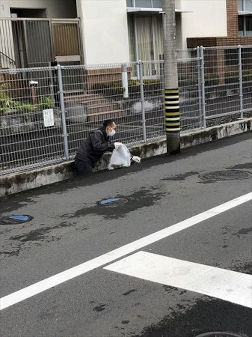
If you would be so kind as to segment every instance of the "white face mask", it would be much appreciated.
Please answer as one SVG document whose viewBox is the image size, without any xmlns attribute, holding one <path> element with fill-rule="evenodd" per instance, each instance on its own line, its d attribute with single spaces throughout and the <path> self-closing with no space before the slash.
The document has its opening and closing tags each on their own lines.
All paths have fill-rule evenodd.
<svg viewBox="0 0 252 337">
<path fill-rule="evenodd" d="M 116 131 L 113 129 L 112 131 L 108 132 L 108 136 L 113 137 L 115 135 Z"/>
</svg>

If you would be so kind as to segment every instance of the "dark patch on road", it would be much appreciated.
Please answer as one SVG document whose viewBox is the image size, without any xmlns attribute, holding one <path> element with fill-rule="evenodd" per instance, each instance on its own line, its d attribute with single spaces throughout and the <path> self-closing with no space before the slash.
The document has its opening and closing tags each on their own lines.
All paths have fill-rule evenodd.
<svg viewBox="0 0 252 337">
<path fill-rule="evenodd" d="M 245 235 L 250 233 L 251 231 L 252 233 L 252 227 L 248 228 L 244 228 L 235 233 L 231 234 L 239 237 L 241 236 L 239 235 Z"/>
<path fill-rule="evenodd" d="M 169 294 L 171 294 L 173 292 L 177 292 L 178 290 L 178 288 L 165 285 L 162 286 L 165 292 Z"/>
<path fill-rule="evenodd" d="M 16 249 L 18 250 L 8 251 L 4 251 L 0 252 L 0 255 L 7 256 L 18 256 L 20 251 L 20 249 Z"/>
<path fill-rule="evenodd" d="M 216 171 L 204 174 L 205 175 L 200 175 L 199 177 L 201 180 L 202 181 L 198 183 L 202 183 L 205 184 L 214 183 L 220 181 L 239 180 L 247 179 L 251 177 L 252 177 L 252 175 L 251 173 L 247 171 L 235 170 L 226 170 L 224 171 Z"/>
<path fill-rule="evenodd" d="M 136 289 L 132 289 L 122 294 L 124 296 L 126 296 L 130 294 L 131 293 L 136 292 Z"/>
<path fill-rule="evenodd" d="M 121 198 L 129 200 L 124 204 L 118 204 L 117 207 L 102 207 L 96 204 L 91 206 L 87 206 L 77 211 L 72 215 L 65 214 L 64 217 L 74 218 L 75 217 L 81 217 L 94 214 L 103 216 L 106 219 L 116 219 L 124 217 L 127 214 L 138 209 L 145 207 L 149 207 L 153 205 L 163 197 L 169 193 L 158 192 L 159 188 L 145 189 L 145 188 L 133 193 L 129 196 L 125 196 L 119 195 L 115 198 Z"/>
<path fill-rule="evenodd" d="M 131 321 L 127 320 L 124 320 L 120 322 L 123 324 L 127 324 Z"/>
<path fill-rule="evenodd" d="M 246 273 L 252 275 L 252 262 L 247 263 L 243 264 L 245 263 L 240 263 L 240 264 L 236 262 L 236 264 L 234 268 L 232 268 L 232 270 L 242 273 Z"/>
<path fill-rule="evenodd" d="M 232 167 L 227 168 L 230 169 L 252 169 L 252 162 L 247 162 L 249 163 L 239 164 Z"/>
<path fill-rule="evenodd" d="M 160 180 L 164 181 L 182 181 L 189 177 L 191 177 L 199 174 L 199 172 L 193 171 L 189 172 L 188 172 L 184 174 L 174 175 L 176 176 L 167 177 Z"/>
<path fill-rule="evenodd" d="M 65 222 L 61 222 L 61 223 L 55 226 L 51 227 L 43 227 L 36 229 L 24 234 L 10 237 L 10 240 L 14 240 L 22 242 L 37 241 L 41 241 L 45 239 L 46 234 L 47 234 L 53 230 L 72 226 L 74 225 L 73 223 Z M 52 238 L 55 239 L 55 237 Z"/>
<path fill-rule="evenodd" d="M 100 312 L 104 310 L 105 310 L 106 304 L 102 304 L 93 308 L 93 311 Z"/>
<path fill-rule="evenodd" d="M 197 335 L 211 331 L 228 331 L 246 336 L 252 336 L 252 326 L 251 313 L 250 309 L 223 301 L 219 300 L 206 301 L 201 300 L 188 309 L 183 308 L 183 310 L 169 308 L 170 314 L 167 316 L 157 324 L 145 328 L 141 334 L 135 335 L 132 337 L 196 337 Z"/>
<path fill-rule="evenodd" d="M 40 241 L 44 239 L 46 234 L 51 231 L 51 228 L 49 227 L 42 227 L 44 228 L 39 228 L 35 230 L 33 230 L 26 234 L 14 236 L 10 237 L 11 240 L 16 240 L 21 242 L 36 241 Z"/>
<path fill-rule="evenodd" d="M 245 337 L 243 336 L 247 337 L 244 334 L 242 335 L 235 334 L 227 332 L 223 332 L 225 331 L 221 332 L 210 332 L 198 335 L 195 337 Z"/>
</svg>

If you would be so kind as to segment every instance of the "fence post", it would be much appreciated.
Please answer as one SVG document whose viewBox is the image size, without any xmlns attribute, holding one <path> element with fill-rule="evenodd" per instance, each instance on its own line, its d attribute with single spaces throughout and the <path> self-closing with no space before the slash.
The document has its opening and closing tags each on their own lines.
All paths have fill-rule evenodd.
<svg viewBox="0 0 252 337">
<path fill-rule="evenodd" d="M 141 105 L 142 119 L 143 135 L 143 139 L 145 143 L 147 141 L 146 126 L 145 112 L 144 101 L 144 89 L 143 72 L 143 62 L 139 60 L 138 63 L 139 70 L 140 82 L 140 93 Z"/>
<path fill-rule="evenodd" d="M 128 81 L 128 73 L 127 64 L 122 64 L 121 68 L 122 74 L 122 81 L 123 93 L 123 97 L 125 98 L 129 98 Z"/>
<path fill-rule="evenodd" d="M 57 65 L 57 73 L 59 90 L 60 106 L 61 113 L 62 119 L 63 136 L 64 142 L 64 149 L 65 159 L 68 160 L 69 158 L 68 138 L 66 123 L 65 111 L 64 94 L 62 78 L 62 70 L 60 65 Z"/>
<path fill-rule="evenodd" d="M 201 69 L 201 85 L 202 109 L 202 124 L 203 128 L 206 128 L 206 111 L 205 94 L 205 77 L 204 60 L 204 47 L 202 46 L 200 46 L 200 51 Z"/>
<path fill-rule="evenodd" d="M 242 49 L 241 45 L 238 46 L 238 50 L 239 68 L 239 87 L 240 105 L 240 110 L 241 118 L 243 118 L 243 80 L 242 75 L 243 77 L 242 64 Z"/>
<path fill-rule="evenodd" d="M 202 127 L 203 127 L 202 114 L 202 98 L 201 77 L 201 61 L 200 52 L 200 48 L 201 47 L 197 46 L 197 62 L 198 80 L 198 89 L 199 107 L 199 115 L 201 126 Z"/>
</svg>

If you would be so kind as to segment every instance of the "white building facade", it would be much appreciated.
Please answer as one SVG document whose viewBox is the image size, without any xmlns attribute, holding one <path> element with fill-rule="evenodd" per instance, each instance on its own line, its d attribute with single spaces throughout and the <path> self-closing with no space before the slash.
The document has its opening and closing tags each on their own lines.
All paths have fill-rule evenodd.
<svg viewBox="0 0 252 337">
<path fill-rule="evenodd" d="M 78 59 L 77 55 L 67 55 L 69 60 L 77 60 L 88 65 L 96 64 L 129 62 L 139 60 L 160 60 L 163 55 L 163 17 L 162 0 L 34 0 L 0 0 L 0 18 L 22 18 L 27 17 L 41 18 L 70 19 L 79 18 L 79 42 L 82 56 Z M 237 28 L 237 37 L 239 32 L 240 36 L 250 35 L 250 13 L 252 17 L 252 4 L 250 0 L 176 0 L 177 49 L 184 49 L 188 48 L 188 39 L 207 38 L 224 38 L 228 36 L 228 2 L 234 2 L 233 11 L 236 7 L 237 25 L 238 25 L 238 8 L 239 10 L 239 29 Z M 0 27 L 0 52 L 8 54 L 3 46 L 6 39 L 4 30 Z M 63 55 L 54 55 L 55 61 L 68 59 Z M 10 57 L 15 59 L 14 51 Z"/>
</svg>

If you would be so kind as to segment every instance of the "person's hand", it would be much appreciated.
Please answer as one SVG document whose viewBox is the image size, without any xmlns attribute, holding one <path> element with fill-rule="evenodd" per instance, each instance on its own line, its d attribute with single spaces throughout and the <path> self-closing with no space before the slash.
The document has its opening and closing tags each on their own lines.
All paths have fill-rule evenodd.
<svg viewBox="0 0 252 337">
<path fill-rule="evenodd" d="M 137 163 L 140 163 L 141 162 L 141 158 L 137 156 L 133 156 L 132 158 L 132 162 L 133 161 Z"/>
<path fill-rule="evenodd" d="M 120 146 L 124 145 L 123 144 L 119 142 L 115 142 L 114 144 L 116 151 Z"/>
</svg>

